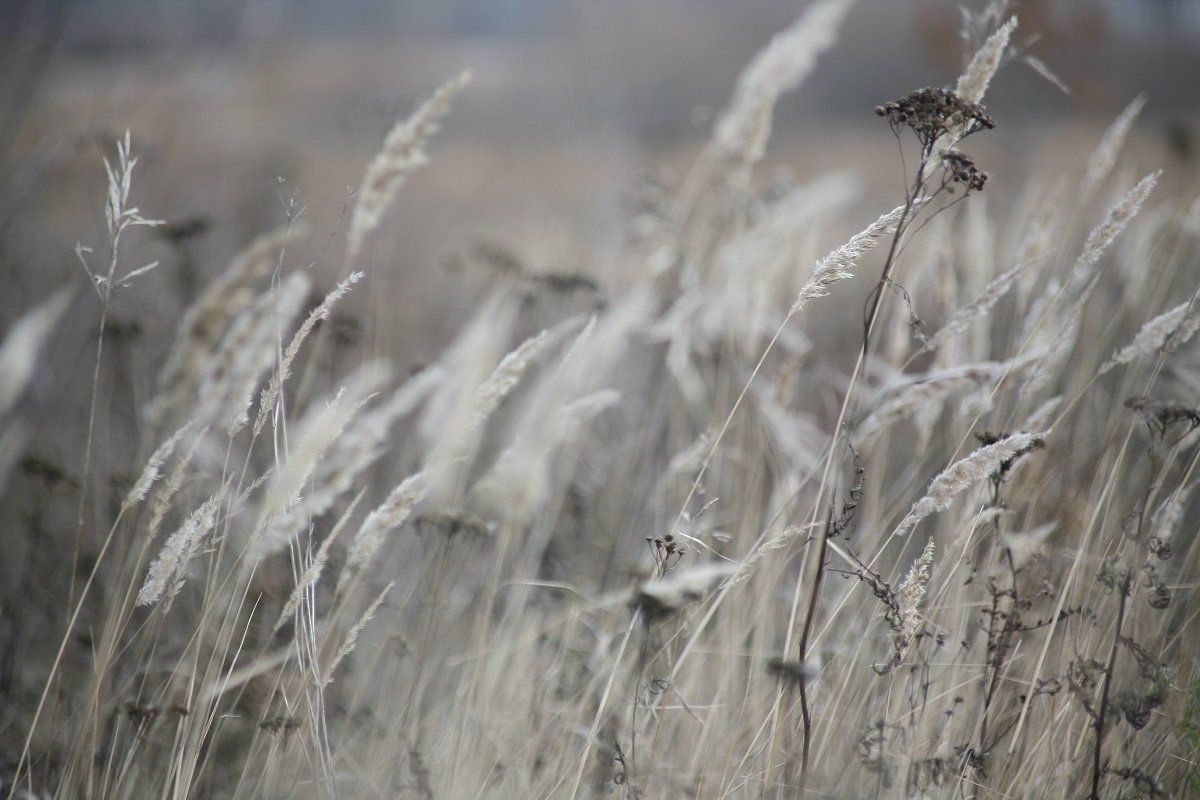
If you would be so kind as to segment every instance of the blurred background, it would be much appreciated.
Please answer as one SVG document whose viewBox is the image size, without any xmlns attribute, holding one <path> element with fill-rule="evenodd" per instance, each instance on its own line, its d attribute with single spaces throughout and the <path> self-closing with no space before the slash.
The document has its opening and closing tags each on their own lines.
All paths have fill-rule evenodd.
<svg viewBox="0 0 1200 800">
<path fill-rule="evenodd" d="M 129 370 L 134 398 L 147 397 L 181 307 L 252 238 L 298 213 L 311 225 L 310 249 L 295 257 L 332 281 L 340 271 L 348 196 L 388 129 L 444 81 L 468 68 L 475 76 L 431 146 L 432 165 L 414 176 L 365 255 L 370 284 L 345 326 L 369 351 L 411 366 L 433 359 L 487 286 L 487 272 L 464 253 L 515 259 L 533 272 L 589 273 L 601 286 L 642 206 L 668 196 L 706 136 L 746 62 L 808 5 L 798 0 L 338 0 L 4 0 L 0 16 L 0 327 L 60 285 L 87 285 L 74 251 L 76 242 L 100 248 L 105 240 L 103 156 L 113 157 L 115 139 L 130 128 L 138 161 L 131 198 L 143 213 L 171 224 L 132 232 L 125 243 L 126 269 L 157 259 L 161 267 L 117 297 L 115 331 L 131 362 L 153 367 Z M 1010 4 L 1021 20 L 1018 49 L 1057 76 L 1069 94 L 1023 60 L 1008 65 L 994 82 L 986 103 L 1001 127 L 972 141 L 972 152 L 993 175 L 987 199 L 997 207 L 1034 176 L 1078 168 L 1113 117 L 1141 92 L 1147 97 L 1128 168 L 1166 166 L 1168 181 L 1194 185 L 1200 65 L 1200 3 L 1193 0 L 1024 0 Z M 961 9 L 947 0 L 858 0 L 833 51 L 823 56 L 809 81 L 781 102 L 761 181 L 804 181 L 827 171 L 851 171 L 865 182 L 862 216 L 845 222 L 849 234 L 901 197 L 896 145 L 873 107 L 921 86 L 951 84 L 964 64 Z M 62 346 L 51 355 L 56 374 L 40 382 L 43 391 L 60 391 L 70 374 L 90 375 L 92 352 Z M 80 326 L 97 315 L 95 296 L 83 289 L 75 302 Z"/>
</svg>

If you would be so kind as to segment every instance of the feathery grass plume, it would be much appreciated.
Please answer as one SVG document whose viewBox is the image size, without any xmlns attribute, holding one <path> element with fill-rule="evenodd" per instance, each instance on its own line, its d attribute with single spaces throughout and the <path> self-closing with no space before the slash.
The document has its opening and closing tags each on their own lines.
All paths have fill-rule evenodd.
<svg viewBox="0 0 1200 800">
<path fill-rule="evenodd" d="M 691 286 L 678 297 L 665 314 L 651 328 L 651 332 L 668 343 L 665 361 L 668 372 L 675 381 L 687 402 L 693 406 L 699 406 L 707 399 L 708 391 L 704 381 L 692 358 L 695 348 L 694 326 L 693 321 L 704 307 L 706 301 L 699 286 Z"/>
<path fill-rule="evenodd" d="M 501 503 L 512 513 L 529 514 L 537 510 L 550 488 L 550 464 L 557 449 L 573 431 L 579 432 L 582 424 L 612 402 L 612 396 L 598 391 L 627 354 L 631 338 L 645 323 L 651 313 L 652 301 L 646 292 L 634 291 L 587 324 L 558 360 L 559 369 L 543 371 L 510 438 L 511 442 L 477 486 L 489 497 Z"/>
<path fill-rule="evenodd" d="M 174 346 L 158 377 L 156 395 L 147 407 L 146 416 L 152 424 L 159 424 L 173 406 L 187 407 L 194 399 L 200 372 L 208 365 L 208 357 L 233 321 L 254 302 L 257 295 L 253 287 L 267 277 L 277 266 L 281 254 L 289 244 L 304 235 L 306 227 L 295 223 L 259 237 L 238 254 L 230 265 L 184 313 L 178 327 Z"/>
<path fill-rule="evenodd" d="M 273 474 L 268 484 L 256 530 L 263 530 L 271 525 L 275 519 L 286 514 L 299 503 L 303 492 L 317 468 L 317 464 L 365 402 L 383 388 L 390 376 L 390 371 L 383 363 L 375 362 L 360 367 L 332 397 L 322 403 L 314 403 L 293 428 L 286 457 Z"/>
<path fill-rule="evenodd" d="M 896 382 L 883 387 L 876 396 L 864 404 L 867 410 L 855 427 L 855 438 L 867 439 L 890 427 L 900 420 L 932 407 L 939 408 L 948 397 L 961 391 L 989 384 L 1026 367 L 1037 359 L 1038 353 L 1027 352 L 1005 362 L 982 362 L 951 367 L 924 374 L 904 375 Z"/>
<path fill-rule="evenodd" d="M 903 535 L 928 516 L 948 509 L 957 495 L 999 471 L 1002 466 L 1042 445 L 1049 433 L 1045 431 L 1037 434 L 1024 432 L 1012 434 L 990 445 L 982 447 L 951 465 L 933 479 L 925 496 L 918 501 L 897 528 L 893 535 Z"/>
<path fill-rule="evenodd" d="M 304 598 L 305 593 L 319 581 L 328 559 L 329 550 L 349 522 L 367 490 L 363 489 L 352 500 L 323 541 L 298 581 L 272 629 L 273 637 L 292 616 Z"/>
<path fill-rule="evenodd" d="M 193 427 L 193 423 L 189 422 L 180 428 L 157 448 L 148 460 L 143 470 L 120 507 L 124 511 L 143 500 L 153 485 L 160 477 L 162 468 L 171 456 L 176 446 L 186 433 Z"/>
<path fill-rule="evenodd" d="M 444 366 L 446 378 L 422 410 L 416 429 L 421 444 L 428 455 L 425 465 L 425 486 L 432 503 L 451 503 L 477 449 L 482 433 L 482 422 L 475 419 L 476 398 L 481 388 L 494 373 L 517 317 L 518 309 L 511 294 L 492 295 L 460 331 L 439 362 Z"/>
<path fill-rule="evenodd" d="M 980 49 L 974 56 L 962 75 L 958 79 L 955 92 L 961 99 L 971 103 L 981 102 L 1006 52 L 1011 36 L 1017 25 L 1017 17 L 1013 16 L 991 35 Z"/>
<path fill-rule="evenodd" d="M 422 473 L 418 472 L 405 479 L 392 490 L 381 504 L 368 515 L 355 535 L 349 548 L 346 560 L 337 582 L 339 593 L 351 575 L 360 571 L 374 558 L 383 544 L 385 535 L 401 525 L 409 518 L 415 505 L 423 498 L 425 492 Z"/>
<path fill-rule="evenodd" d="M 221 422 L 225 424 L 225 433 L 231 438 L 249 423 L 248 412 L 263 376 L 274 364 L 283 328 L 290 325 L 308 294 L 311 282 L 305 273 L 297 272 L 286 277 L 277 287 L 267 290 L 236 319 L 201 373 L 198 387 L 199 407 L 195 415 L 202 423 Z"/>
<path fill-rule="evenodd" d="M 1163 353 L 1168 354 L 1191 339 L 1200 328 L 1200 289 L 1190 299 L 1187 309 L 1179 323 L 1167 336 L 1162 346 Z"/>
<path fill-rule="evenodd" d="M 574 400 L 564 406 L 555 417 L 555 434 L 550 444 L 553 450 L 559 443 L 575 441 L 582 437 L 590 423 L 605 410 L 619 405 L 622 397 L 619 391 L 612 389 L 601 389 Z"/>
<path fill-rule="evenodd" d="M 914 563 L 903 580 L 896 589 L 897 627 L 893 634 L 893 649 L 895 664 L 902 662 L 919 628 L 921 620 L 918 608 L 926 592 L 926 588 L 930 579 L 935 546 L 934 539 L 930 538 L 922 553 Z"/>
<path fill-rule="evenodd" d="M 471 421 L 476 425 L 484 423 L 519 383 L 527 369 L 549 349 L 557 344 L 570 333 L 581 326 L 580 318 L 571 318 L 550 329 L 546 329 L 524 341 L 501 360 L 487 380 L 480 385 L 471 402 Z"/>
<path fill-rule="evenodd" d="M 550 495 L 551 487 L 550 469 L 554 454 L 565 444 L 582 441 L 592 421 L 604 411 L 621 403 L 621 393 L 612 389 L 601 389 L 570 401 L 554 411 L 549 418 L 533 435 L 536 439 L 514 444 L 501 453 L 489 473 L 481 480 L 479 488 L 492 498 L 520 497 L 522 501 L 517 511 L 526 515 L 541 507 Z"/>
<path fill-rule="evenodd" d="M 71 302 L 73 292 L 63 289 L 55 293 L 51 298 L 21 317 L 8 331 L 0 348 L 0 418 L 6 415 L 14 406 L 32 377 L 41 351 Z"/>
<path fill-rule="evenodd" d="M 746 557 L 736 564 L 736 570 L 724 585 L 730 587 L 738 585 L 751 577 L 758 566 L 770 552 L 778 551 L 790 545 L 793 539 L 807 531 L 807 526 L 788 525 L 781 531 L 752 550 Z"/>
<path fill-rule="evenodd" d="M 703 464 L 704 459 L 716 433 L 716 428 L 710 427 L 703 431 L 688 445 L 674 455 L 669 462 L 660 484 L 664 486 L 671 481 L 681 477 L 691 481 Z"/>
<path fill-rule="evenodd" d="M 441 368 L 431 367 L 412 377 L 386 400 L 357 417 L 351 413 L 343 430 L 338 431 L 326 456 L 323 448 L 314 462 L 315 468 L 309 493 L 276 515 L 256 544 L 251 554 L 253 559 L 260 560 L 282 549 L 307 520 L 325 513 L 339 497 L 354 487 L 363 472 L 381 456 L 385 449 L 391 427 L 400 418 L 410 413 L 434 391 L 444 378 Z"/>
<path fill-rule="evenodd" d="M 731 335 L 749 351 L 759 349 L 762 338 L 773 334 L 779 296 L 790 294 L 794 286 L 797 248 L 810 242 L 823 217 L 844 210 L 859 193 L 858 183 L 846 175 L 836 173 L 821 177 L 797 188 L 770 204 L 746 229 L 721 246 L 713 262 L 715 270 L 698 281 L 699 302 L 694 305 L 693 316 L 707 343 L 725 341 Z"/>
<path fill-rule="evenodd" d="M 396 582 L 392 581 L 388 583 L 371 604 L 357 622 L 348 632 L 342 644 L 328 668 L 324 673 L 325 677 L 322 687 L 328 686 L 333 680 L 333 676 L 343 659 L 352 652 L 362 631 L 373 618 L 378 609 Z"/>
<path fill-rule="evenodd" d="M 1063 367 L 1075 346 L 1084 310 L 1101 276 L 1094 276 L 1080 294 L 1060 316 L 1056 325 L 1045 325 L 1027 350 L 1029 354 L 1036 355 L 1037 363 L 1020 387 L 1020 396 L 1024 398 L 1033 396 L 1044 387 L 1063 374 Z"/>
<path fill-rule="evenodd" d="M 149 520 L 146 526 L 145 537 L 148 542 L 155 537 L 163 521 L 171 509 L 174 498 L 183 487 L 188 477 L 188 470 L 194 460 L 196 452 L 204 441 L 208 428 L 200 430 L 191 440 L 186 450 L 176 461 L 155 497 Z"/>
<path fill-rule="evenodd" d="M 198 691 L 195 705 L 199 707 L 210 703 L 225 694 L 238 689 L 260 676 L 277 671 L 295 656 L 294 645 L 288 644 L 245 665 L 217 674 Z"/>
<path fill-rule="evenodd" d="M 1085 176 L 1081 184 L 1081 195 L 1085 200 L 1091 197 L 1098 186 L 1110 173 L 1124 144 L 1131 128 L 1146 103 L 1145 94 L 1139 94 L 1118 116 L 1106 131 L 1097 147 L 1089 157 Z"/>
<path fill-rule="evenodd" d="M 769 388 L 756 384 L 750 388 L 757 408 L 762 415 L 766 430 L 770 436 L 773 448 L 777 449 L 786 470 L 795 473 L 809 472 L 820 463 L 823 451 L 814 444 L 825 440 L 824 432 L 815 419 L 808 414 L 784 407 L 773 396 L 774 392 Z"/>
<path fill-rule="evenodd" d="M 1161 170 L 1145 175 L 1108 213 L 1102 223 L 1091 230 L 1085 241 L 1083 249 L 1075 262 L 1067 288 L 1068 294 L 1075 294 L 1081 286 L 1090 279 L 1093 267 L 1111 244 L 1137 214 L 1148 197 L 1155 187 L 1162 173 Z"/>
<path fill-rule="evenodd" d="M 720 155 L 740 161 L 747 166 L 752 165 L 761 152 L 770 124 L 773 108 L 781 95 L 798 87 L 812 70 L 818 56 L 835 44 L 837 31 L 850 6 L 850 0 L 817 0 L 791 27 L 775 36 L 770 43 L 751 60 L 742 73 L 729 106 L 716 123 L 713 140 Z"/>
<path fill-rule="evenodd" d="M 1191 332 L 1187 332 L 1181 341 L 1176 339 L 1189 315 L 1194 316 L 1194 309 L 1200 301 L 1200 293 L 1187 301 L 1159 315 L 1143 324 L 1131 343 L 1113 354 L 1111 358 L 1099 367 L 1098 375 L 1104 374 L 1116 366 L 1128 363 L 1144 355 L 1164 350 L 1169 342 L 1176 346 L 1175 342 L 1181 343 L 1191 336 Z"/>
<path fill-rule="evenodd" d="M 1041 363 L 1021 389 L 1021 396 L 1030 396 L 1049 382 L 1058 371 L 1075 341 L 1084 306 L 1095 287 L 1098 279 L 1093 268 L 1105 251 L 1136 215 L 1156 185 L 1162 171 L 1155 171 L 1142 178 L 1108 213 L 1104 221 L 1091 230 L 1073 267 L 1063 293 L 1067 298 L 1073 298 L 1070 306 L 1054 329 L 1044 328 L 1045 333 L 1038 339 L 1046 353 Z"/>
<path fill-rule="evenodd" d="M 993 279 L 985 288 L 978 298 L 971 303 L 955 310 L 942 326 L 934 335 L 927 338 L 922 345 L 922 353 L 935 350 L 966 329 L 973 320 L 987 313 L 999 300 L 1005 296 L 1025 271 L 1032 265 L 1027 261 L 1020 263 Z"/>
<path fill-rule="evenodd" d="M 283 386 L 291 375 L 291 367 L 303 343 L 319 321 L 327 320 L 337 302 L 349 292 L 353 285 L 364 277 L 363 272 L 354 272 L 338 283 L 335 289 L 328 293 L 320 305 L 313 309 L 292 337 L 285 351 L 278 367 L 272 374 L 266 387 L 260 395 L 259 410 L 252 428 L 253 435 L 257 438 L 275 406 Z"/>
<path fill-rule="evenodd" d="M 397 123 L 387 135 L 381 149 L 368 166 L 359 190 L 347 237 L 347 263 L 354 262 L 366 237 L 378 226 L 407 176 L 428 162 L 425 147 L 429 139 L 435 134 L 453 99 L 469 82 L 471 73 L 465 72 L 441 86 L 406 119 Z"/>
<path fill-rule="evenodd" d="M 1058 178 L 1047 190 L 1042 193 L 1034 213 L 1022 237 L 1016 260 L 1017 264 L 1034 264 L 1048 257 L 1061 235 L 1056 224 L 1066 204 L 1061 200 L 1066 193 L 1067 182 L 1062 178 Z M 1039 276 L 1039 270 L 1030 269 L 1023 272 L 1018 283 L 1017 299 L 1018 307 L 1025 308 Z M 1027 324 L 1032 324 L 1035 320 L 1026 320 Z"/>
<path fill-rule="evenodd" d="M 225 499 L 224 492 L 217 492 L 193 511 L 185 523 L 170 535 L 157 556 L 148 569 L 145 579 L 136 599 L 136 606 L 156 605 L 170 587 L 169 597 L 163 607 L 163 612 L 169 611 L 172 601 L 182 586 L 190 560 L 199 548 L 204 538 L 216 525 L 221 502 Z"/>
<path fill-rule="evenodd" d="M 847 271 L 853 268 L 857 260 L 887 236 L 893 233 L 905 211 L 905 206 L 901 205 L 881 216 L 867 228 L 851 237 L 848 241 L 815 264 L 812 277 L 799 292 L 788 312 L 788 317 L 794 316 L 811 300 L 829 295 L 826 287 L 853 275 Z"/>
</svg>

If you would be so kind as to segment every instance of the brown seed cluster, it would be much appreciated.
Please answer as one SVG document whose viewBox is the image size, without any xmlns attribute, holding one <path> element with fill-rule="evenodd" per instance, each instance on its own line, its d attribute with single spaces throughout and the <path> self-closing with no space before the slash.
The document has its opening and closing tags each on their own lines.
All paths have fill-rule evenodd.
<svg viewBox="0 0 1200 800">
<path fill-rule="evenodd" d="M 661 573 L 663 573 L 678 563 L 682 556 L 687 552 L 686 548 L 678 544 L 674 535 L 669 533 L 661 537 L 646 537 L 646 541 L 650 545 L 654 559 Z"/>
<path fill-rule="evenodd" d="M 979 169 L 973 160 L 968 156 L 958 151 L 950 150 L 942 150 L 941 155 L 946 172 L 946 179 L 948 183 L 957 183 L 965 187 L 967 192 L 983 190 L 989 176 Z M 948 187 L 951 192 L 954 187 Z"/>
<path fill-rule="evenodd" d="M 981 105 L 964 100 L 951 90 L 927 87 L 895 100 L 876 107 L 876 115 L 887 117 L 894 130 L 904 127 L 910 127 L 924 146 L 930 146 L 941 135 L 961 128 L 961 138 L 983 129 L 995 128 L 995 122 Z"/>
</svg>

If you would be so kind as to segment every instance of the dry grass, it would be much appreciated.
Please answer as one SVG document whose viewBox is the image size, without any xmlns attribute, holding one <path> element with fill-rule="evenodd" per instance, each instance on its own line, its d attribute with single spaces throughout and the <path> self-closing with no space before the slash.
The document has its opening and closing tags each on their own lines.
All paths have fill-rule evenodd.
<svg viewBox="0 0 1200 800">
<path fill-rule="evenodd" d="M 158 360 L 155 394 L 132 408 L 104 401 L 125 364 L 105 341 L 110 309 L 149 272 L 121 248 L 126 227 L 159 224 L 137 212 L 136 138 L 122 137 L 109 173 L 107 262 L 91 276 L 98 317 L 90 408 L 69 473 L 24 454 L 39 434 L 19 400 L 71 296 L 57 294 L 11 329 L 0 349 L 0 472 L 10 493 L 39 489 L 77 514 L 4 520 L 27 547 L 5 550 L 31 604 L 5 611 L 0 767 L 8 784 L 69 797 L 904 797 L 1185 797 L 1200 790 L 1200 696 L 1195 487 L 1197 428 L 1195 197 L 1163 189 L 1170 175 L 1137 177 L 1121 155 L 1143 101 L 1136 99 L 1096 144 L 1085 173 L 1036 175 L 1010 208 L 987 205 L 1004 180 L 958 148 L 1006 132 L 979 104 L 1003 71 L 1016 23 L 996 15 L 954 92 L 925 90 L 879 107 L 907 158 L 902 193 L 852 204 L 853 182 L 838 176 L 783 187 L 756 179 L 775 105 L 833 45 L 847 3 L 822 0 L 749 65 L 707 148 L 670 196 L 648 196 L 606 279 L 533 274 L 512 254 L 477 248 L 498 272 L 493 289 L 439 359 L 408 375 L 338 333 L 339 309 L 366 286 L 363 250 L 411 169 L 421 165 L 464 80 L 451 81 L 392 130 L 345 219 L 349 243 L 333 289 L 314 296 L 295 202 L 282 229 L 258 239 L 182 314 L 175 346 Z M 130 428 L 142 455 L 130 479 L 108 483 L 108 429 Z M 826 234 L 831 227 L 862 230 L 843 244 Z"/>
</svg>

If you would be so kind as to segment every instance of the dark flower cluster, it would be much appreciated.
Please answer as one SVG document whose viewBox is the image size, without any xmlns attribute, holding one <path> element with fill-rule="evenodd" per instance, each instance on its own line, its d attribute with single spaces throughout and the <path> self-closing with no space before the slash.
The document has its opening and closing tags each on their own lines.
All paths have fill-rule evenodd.
<svg viewBox="0 0 1200 800">
<path fill-rule="evenodd" d="M 887 117 L 894 130 L 904 127 L 911 128 L 925 147 L 929 147 L 943 134 L 962 130 L 959 139 L 983 129 L 995 128 L 995 122 L 981 105 L 964 100 L 951 90 L 936 88 L 922 88 L 903 97 L 876 107 L 876 115 Z"/>
<path fill-rule="evenodd" d="M 968 156 L 958 151 L 952 150 L 942 150 L 941 155 L 946 172 L 946 180 L 948 184 L 957 183 L 965 187 L 967 192 L 983 190 L 989 176 L 979 169 L 973 160 Z M 953 186 L 948 186 L 948 191 L 953 191 Z"/>
</svg>

